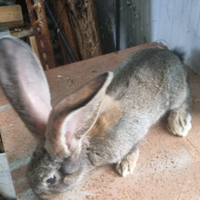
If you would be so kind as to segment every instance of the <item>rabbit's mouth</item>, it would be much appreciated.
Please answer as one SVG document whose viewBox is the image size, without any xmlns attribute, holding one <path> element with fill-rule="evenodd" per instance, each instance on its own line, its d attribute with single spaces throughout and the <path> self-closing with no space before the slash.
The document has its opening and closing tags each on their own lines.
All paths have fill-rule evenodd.
<svg viewBox="0 0 200 200">
<path fill-rule="evenodd" d="M 41 200 L 45 200 L 48 199 L 49 200 L 54 198 L 59 194 L 45 194 L 43 193 L 39 195 L 39 197 Z"/>
</svg>

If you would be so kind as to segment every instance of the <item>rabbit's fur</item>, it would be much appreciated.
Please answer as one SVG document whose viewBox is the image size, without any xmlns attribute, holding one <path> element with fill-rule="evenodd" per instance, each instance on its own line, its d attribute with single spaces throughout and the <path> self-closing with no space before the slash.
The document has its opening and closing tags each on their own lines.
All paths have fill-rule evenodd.
<svg viewBox="0 0 200 200">
<path fill-rule="evenodd" d="M 178 56 L 168 50 L 158 49 L 146 49 L 140 50 L 131 56 L 119 66 L 115 69 L 114 73 L 109 72 L 99 76 L 80 89 L 65 98 L 52 108 L 50 102 L 50 94 L 47 81 L 41 66 L 38 60 L 30 48 L 20 40 L 12 37 L 5 37 L 0 40 L 0 78 L 1 86 L 5 94 L 12 105 L 29 130 L 38 141 L 38 145 L 33 155 L 27 171 L 27 175 L 30 186 L 36 195 L 41 199 L 49 199 L 54 197 L 54 194 L 67 191 L 77 184 L 86 175 L 93 169 L 98 166 L 110 163 L 117 163 L 116 170 L 123 176 L 132 173 L 139 155 L 138 147 L 152 125 L 156 123 L 167 111 L 169 111 L 168 128 L 173 134 L 181 136 L 186 136 L 188 131 L 191 127 L 190 121 L 191 119 L 190 115 L 192 104 L 189 86 L 187 80 L 187 74 Z"/>
</svg>

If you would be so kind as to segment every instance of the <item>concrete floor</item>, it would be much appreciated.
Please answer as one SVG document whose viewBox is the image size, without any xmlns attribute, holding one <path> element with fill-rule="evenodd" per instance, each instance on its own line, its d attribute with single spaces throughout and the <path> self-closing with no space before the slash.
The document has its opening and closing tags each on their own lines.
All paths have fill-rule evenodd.
<svg viewBox="0 0 200 200">
<path fill-rule="evenodd" d="M 188 70 L 189 73 L 193 100 L 194 102 L 192 113 L 192 128 L 186 138 L 177 137 L 169 133 L 166 128 L 166 118 L 164 118 L 152 128 L 140 147 L 140 156 L 135 170 L 133 174 L 123 178 L 118 175 L 115 171 L 114 166 L 104 166 L 96 169 L 78 186 L 66 193 L 59 195 L 55 200 L 137 200 L 200 200 L 200 79 Z M 32 200 L 36 199 L 32 193 L 26 181 L 26 171 L 28 162 L 36 144 L 33 138 L 11 107 L 0 90 L 0 128 L 5 147 L 16 192 L 17 199 Z M 96 76 L 108 70 L 112 70 L 131 54 L 141 48 L 155 48 L 155 44 L 151 44 L 132 48 L 114 53 L 50 70 L 46 72 L 50 87 L 53 105 L 68 94 L 81 86 Z"/>
</svg>

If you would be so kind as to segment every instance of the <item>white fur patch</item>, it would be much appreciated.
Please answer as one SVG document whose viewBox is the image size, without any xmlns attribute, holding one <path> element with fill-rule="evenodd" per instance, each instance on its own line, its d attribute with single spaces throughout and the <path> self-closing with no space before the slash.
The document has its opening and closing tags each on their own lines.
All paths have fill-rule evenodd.
<svg viewBox="0 0 200 200">
<path fill-rule="evenodd" d="M 175 135 L 182 136 L 182 137 L 186 137 L 188 133 L 192 126 L 191 123 L 191 116 L 189 113 L 186 118 L 186 122 L 184 127 L 183 128 L 179 122 L 180 121 L 184 121 L 184 119 L 181 115 L 177 115 L 174 117 L 175 116 L 170 116 L 168 120 L 168 130 Z"/>
<path fill-rule="evenodd" d="M 186 125 L 182 133 L 182 136 L 185 137 L 186 137 L 189 131 L 192 127 L 191 122 L 191 115 L 188 115 L 186 119 Z"/>
<path fill-rule="evenodd" d="M 118 162 L 116 166 L 116 171 L 117 169 L 118 173 L 124 177 L 129 174 L 132 174 L 136 166 L 137 161 L 139 156 L 139 150 L 137 150 L 137 151 L 133 153 L 128 155 Z"/>
</svg>

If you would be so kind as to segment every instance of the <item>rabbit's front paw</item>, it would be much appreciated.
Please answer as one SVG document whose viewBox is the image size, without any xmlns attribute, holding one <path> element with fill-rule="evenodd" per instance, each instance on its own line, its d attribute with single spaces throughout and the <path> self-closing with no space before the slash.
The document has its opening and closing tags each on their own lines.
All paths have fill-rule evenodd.
<svg viewBox="0 0 200 200">
<path fill-rule="evenodd" d="M 170 115 L 168 119 L 168 130 L 175 135 L 181 136 L 184 137 L 186 136 L 188 132 L 191 128 L 192 127 L 191 124 L 191 118 L 190 114 L 182 113 L 170 113 Z"/>
<path fill-rule="evenodd" d="M 117 172 L 124 177 L 125 176 L 129 174 L 132 174 L 139 156 L 139 150 L 136 150 L 136 151 L 130 154 L 129 154 L 126 156 L 121 160 L 117 163 L 116 168 Z"/>
</svg>

